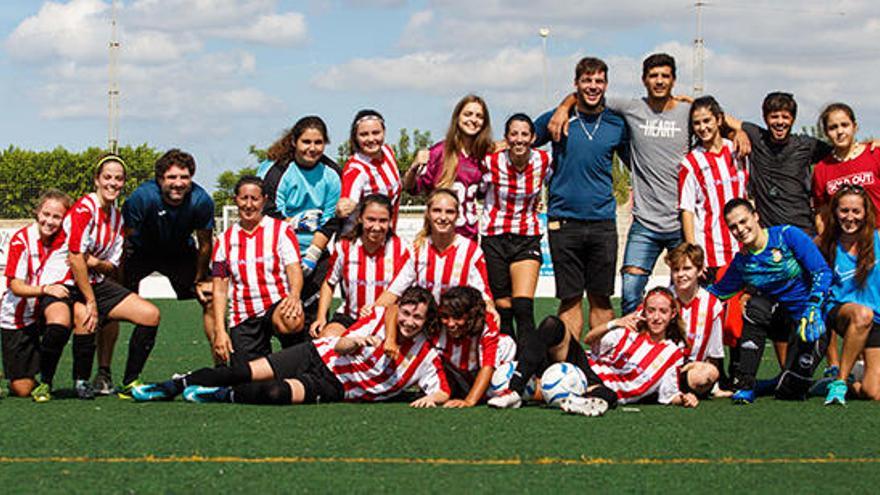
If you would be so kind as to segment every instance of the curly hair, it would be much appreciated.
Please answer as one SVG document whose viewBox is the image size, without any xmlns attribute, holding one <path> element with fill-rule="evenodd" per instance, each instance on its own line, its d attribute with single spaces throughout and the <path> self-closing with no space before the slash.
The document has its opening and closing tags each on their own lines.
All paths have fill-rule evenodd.
<svg viewBox="0 0 880 495">
<path fill-rule="evenodd" d="M 281 137 L 272 144 L 267 151 L 267 159 L 284 167 L 294 161 L 296 146 L 296 142 L 299 138 L 306 130 L 313 129 L 321 133 L 326 146 L 330 141 L 328 135 L 327 127 L 324 121 L 318 116 L 311 115 L 300 118 L 292 128 L 284 132 Z"/>
<path fill-rule="evenodd" d="M 486 319 L 486 305 L 481 293 L 477 289 L 467 286 L 458 286 L 449 289 L 441 295 L 438 311 L 438 315 L 442 317 L 465 318 L 465 328 L 464 335 L 476 335 L 482 332 Z"/>
<path fill-rule="evenodd" d="M 177 148 L 173 148 L 165 152 L 156 162 L 154 167 L 155 177 L 157 180 L 163 177 L 170 167 L 175 166 L 186 168 L 189 172 L 191 177 L 195 175 L 196 168 L 196 164 L 192 155 Z"/>
</svg>

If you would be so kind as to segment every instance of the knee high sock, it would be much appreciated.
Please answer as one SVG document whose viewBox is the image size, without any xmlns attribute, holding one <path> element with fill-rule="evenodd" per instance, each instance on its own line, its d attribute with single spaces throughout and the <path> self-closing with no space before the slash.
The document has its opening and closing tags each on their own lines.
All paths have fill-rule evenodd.
<svg viewBox="0 0 880 495">
<path fill-rule="evenodd" d="M 496 307 L 500 317 L 500 331 L 505 334 L 515 338 L 513 326 L 514 316 L 514 312 L 513 308 L 506 308 Z"/>
<path fill-rule="evenodd" d="M 157 330 L 157 326 L 151 326 L 137 325 L 134 329 L 131 337 L 129 341 L 129 348 L 127 361 L 123 380 L 123 384 L 128 384 L 137 379 L 142 371 L 155 343 Z"/>
<path fill-rule="evenodd" d="M 230 395 L 230 402 L 251 404 L 274 405 L 290 405 L 292 402 L 292 392 L 288 383 L 283 380 L 270 380 L 272 381 L 253 382 L 232 387 Z"/>
<path fill-rule="evenodd" d="M 74 335 L 72 347 L 73 355 L 73 376 L 74 380 L 88 380 L 90 376 L 94 360 L 96 348 L 96 333 L 80 335 Z"/>
<path fill-rule="evenodd" d="M 197 385 L 213 387 L 232 386 L 243 384 L 251 381 L 252 377 L 250 366 L 247 364 L 238 364 L 240 365 L 203 368 L 195 371 L 177 380 L 181 388 L 191 385 Z"/>
<path fill-rule="evenodd" d="M 563 322 L 558 317 L 550 315 L 544 319 L 535 331 L 522 334 L 522 346 L 516 371 L 510 381 L 509 388 L 521 395 L 528 380 L 535 375 L 546 358 L 548 350 L 562 342 L 566 330 Z"/>
<path fill-rule="evenodd" d="M 533 332 L 535 328 L 534 317 L 534 301 L 529 298 L 517 297 L 512 299 L 512 309 L 516 324 L 516 335 L 518 339 L 522 339 L 525 334 Z"/>
<path fill-rule="evenodd" d="M 63 325 L 53 324 L 48 324 L 40 345 L 40 370 L 42 382 L 51 385 L 53 381 L 57 366 L 63 352 L 64 347 L 70 338 L 71 330 Z"/>
</svg>

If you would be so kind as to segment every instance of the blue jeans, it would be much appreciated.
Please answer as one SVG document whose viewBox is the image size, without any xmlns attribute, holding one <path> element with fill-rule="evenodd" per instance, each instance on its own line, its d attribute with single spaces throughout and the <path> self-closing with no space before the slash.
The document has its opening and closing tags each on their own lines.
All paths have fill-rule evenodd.
<svg viewBox="0 0 880 495">
<path fill-rule="evenodd" d="M 629 231 L 624 256 L 622 275 L 622 299 L 621 308 L 624 315 L 630 313 L 636 309 L 642 298 L 645 288 L 658 257 L 664 249 L 671 250 L 683 242 L 681 229 L 671 232 L 655 232 L 634 219 Z M 639 274 L 627 273 L 626 267 L 633 267 L 640 268 L 647 273 Z"/>
</svg>

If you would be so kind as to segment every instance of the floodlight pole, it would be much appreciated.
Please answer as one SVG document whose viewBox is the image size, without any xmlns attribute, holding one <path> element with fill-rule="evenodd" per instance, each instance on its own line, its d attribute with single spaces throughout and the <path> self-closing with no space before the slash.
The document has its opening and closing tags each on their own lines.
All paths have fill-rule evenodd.
<svg viewBox="0 0 880 495">
<path fill-rule="evenodd" d="M 702 35 L 702 7 L 706 5 L 706 2 L 699 0 L 694 3 L 696 10 L 696 36 L 694 40 L 694 49 L 693 56 L 694 60 L 693 73 L 693 88 L 694 96 L 701 96 L 704 90 L 704 41 Z"/>
<path fill-rule="evenodd" d="M 117 1 L 113 0 L 111 10 L 112 10 L 111 25 L 111 38 L 109 44 L 109 75 L 108 98 L 108 150 L 112 153 L 118 153 L 118 147 L 119 94 L 120 94 L 118 82 L 118 54 L 120 45 L 117 35 Z"/>
</svg>

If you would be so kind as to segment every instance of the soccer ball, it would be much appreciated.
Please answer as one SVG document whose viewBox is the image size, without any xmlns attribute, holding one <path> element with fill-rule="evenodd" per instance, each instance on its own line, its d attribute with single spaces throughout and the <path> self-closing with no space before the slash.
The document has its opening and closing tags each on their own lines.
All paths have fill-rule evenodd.
<svg viewBox="0 0 880 495">
<path fill-rule="evenodd" d="M 572 364 L 564 362 L 552 364 L 546 369 L 541 378 L 541 390 L 543 398 L 546 404 L 551 407 L 558 407 L 562 399 L 572 396 L 581 396 L 586 392 L 587 386 L 587 379 L 583 372 L 576 366 Z"/>
<path fill-rule="evenodd" d="M 504 390 L 508 388 L 511 377 L 512 378 L 517 366 L 517 361 L 511 361 L 498 366 L 494 372 L 487 393 L 488 398 L 494 397 Z M 525 386 L 523 400 L 529 400 L 534 396 L 536 388 L 535 377 L 532 377 Z"/>
</svg>

